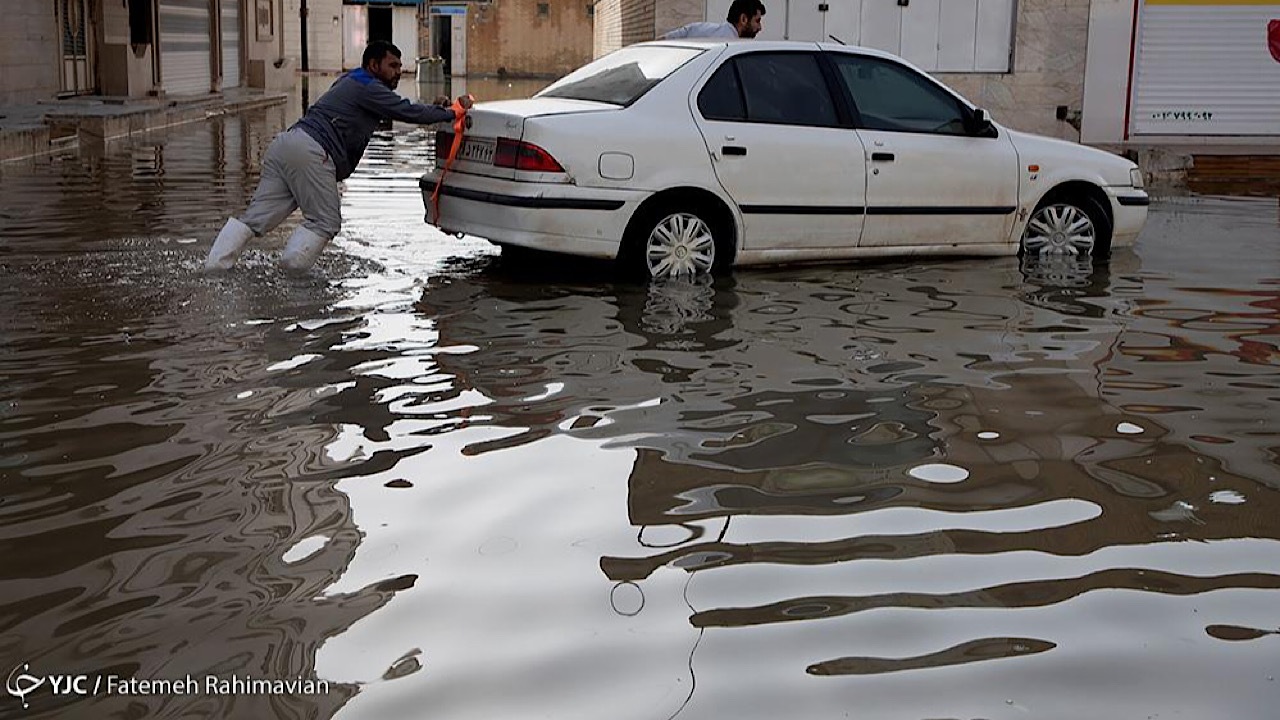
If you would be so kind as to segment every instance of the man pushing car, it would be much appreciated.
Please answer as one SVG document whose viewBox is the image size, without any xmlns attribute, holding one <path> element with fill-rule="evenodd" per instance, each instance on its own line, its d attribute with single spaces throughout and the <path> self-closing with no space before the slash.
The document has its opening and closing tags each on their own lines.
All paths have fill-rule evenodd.
<svg viewBox="0 0 1280 720">
<path fill-rule="evenodd" d="M 297 123 L 275 137 L 263 157 L 261 179 L 248 208 L 240 217 L 229 219 L 214 242 L 204 265 L 206 271 L 229 270 L 250 240 L 275 228 L 296 209 L 302 209 L 303 220 L 287 241 L 280 262 L 288 270 L 298 272 L 308 270 L 341 227 L 339 182 L 349 177 L 358 163 L 380 121 L 387 119 L 424 125 L 453 121 L 471 106 L 470 98 L 459 98 L 450 108 L 414 103 L 395 93 L 402 71 L 401 51 L 388 41 L 374 40 L 365 48 L 361 67 L 342 76 L 305 113 Z"/>
</svg>

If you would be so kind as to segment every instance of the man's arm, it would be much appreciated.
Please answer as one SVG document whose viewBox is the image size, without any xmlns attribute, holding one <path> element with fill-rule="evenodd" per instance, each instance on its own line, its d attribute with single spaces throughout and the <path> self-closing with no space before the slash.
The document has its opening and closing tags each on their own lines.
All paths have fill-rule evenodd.
<svg viewBox="0 0 1280 720">
<path fill-rule="evenodd" d="M 366 92 L 362 93 L 359 102 L 363 108 L 382 117 L 404 122 L 426 125 L 444 122 L 452 122 L 455 118 L 454 112 L 450 109 L 437 106 L 414 103 L 399 95 L 379 82 L 375 81 L 366 86 Z"/>
<path fill-rule="evenodd" d="M 670 31 L 663 36 L 663 38 L 668 40 L 684 38 L 687 37 L 694 24 L 689 24 Z"/>
</svg>

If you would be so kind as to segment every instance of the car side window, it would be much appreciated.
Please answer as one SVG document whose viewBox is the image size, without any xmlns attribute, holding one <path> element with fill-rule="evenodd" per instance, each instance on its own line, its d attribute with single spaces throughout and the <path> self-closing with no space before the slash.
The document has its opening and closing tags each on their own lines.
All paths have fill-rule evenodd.
<svg viewBox="0 0 1280 720">
<path fill-rule="evenodd" d="M 835 104 L 815 55 L 810 53 L 754 53 L 736 57 L 738 77 L 741 84 L 747 119 L 752 122 L 825 127 L 838 127 L 838 117 Z"/>
<path fill-rule="evenodd" d="M 874 130 L 960 135 L 967 135 L 966 123 L 958 100 L 918 73 L 898 64 L 875 58 L 836 54 L 832 57 L 861 117 L 861 127 Z"/>
<path fill-rule="evenodd" d="M 729 62 L 718 69 L 704 86 L 698 97 L 698 108 L 705 119 L 720 121 L 745 121 L 746 113 L 741 90 L 733 62 Z"/>
</svg>

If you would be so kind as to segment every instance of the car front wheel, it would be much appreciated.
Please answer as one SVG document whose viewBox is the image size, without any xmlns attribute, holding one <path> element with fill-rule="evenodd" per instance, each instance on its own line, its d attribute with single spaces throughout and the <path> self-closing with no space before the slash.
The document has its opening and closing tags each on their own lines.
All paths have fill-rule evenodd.
<svg viewBox="0 0 1280 720">
<path fill-rule="evenodd" d="M 1106 213 L 1097 201 L 1087 197 L 1059 197 L 1046 199 L 1036 209 L 1026 227 L 1021 244 L 1023 254 L 1035 256 L 1070 256 L 1104 258 L 1109 254 L 1111 227 Z"/>
</svg>

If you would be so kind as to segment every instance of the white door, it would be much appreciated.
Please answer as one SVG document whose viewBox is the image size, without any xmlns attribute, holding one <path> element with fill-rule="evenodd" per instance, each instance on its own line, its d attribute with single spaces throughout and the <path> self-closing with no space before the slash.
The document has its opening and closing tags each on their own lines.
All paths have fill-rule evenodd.
<svg viewBox="0 0 1280 720">
<path fill-rule="evenodd" d="M 891 61 L 844 53 L 831 53 L 838 72 L 859 112 L 859 133 L 865 146 L 867 159 L 866 222 L 861 241 L 863 247 L 914 245 L 955 245 L 1009 242 L 1018 201 L 1018 157 L 1011 141 L 1004 132 L 993 138 L 969 134 L 964 105 L 954 96 L 915 70 Z"/>
<path fill-rule="evenodd" d="M 741 246 L 749 250 L 856 247 L 862 228 L 866 177 L 863 147 L 855 131 L 840 123 L 837 109 L 820 69 L 816 52 L 762 52 L 738 55 L 721 66 L 694 95 L 694 113 L 710 153 L 719 182 L 742 211 L 745 228 Z"/>
<path fill-rule="evenodd" d="M 224 89 L 237 87 L 241 86 L 240 69 L 241 65 L 240 60 L 241 49 L 240 0 L 221 0 L 222 73 L 222 85 Z"/>
<path fill-rule="evenodd" d="M 407 72 L 416 72 L 417 62 L 419 54 L 418 49 L 419 38 L 417 23 L 418 6 L 393 6 L 392 11 L 392 42 L 401 50 L 403 66 Z"/>
<path fill-rule="evenodd" d="M 55 11 L 59 28 L 61 67 L 61 94 L 89 94 L 96 91 L 96 82 L 94 76 L 94 34 L 91 21 L 90 7 L 86 0 L 57 0 Z"/>
<path fill-rule="evenodd" d="M 210 0 L 159 0 L 159 37 L 162 86 L 168 94 L 208 94 L 212 88 L 212 61 Z"/>
<path fill-rule="evenodd" d="M 369 41 L 367 5 L 343 5 L 343 44 L 342 67 L 346 69 L 353 69 L 361 67 L 364 50 Z"/>
<path fill-rule="evenodd" d="M 467 49 L 466 41 L 467 37 L 467 14 L 453 14 L 449 16 L 452 22 L 451 29 L 451 54 L 450 71 L 453 76 L 465 77 L 467 73 L 466 57 Z"/>
</svg>

